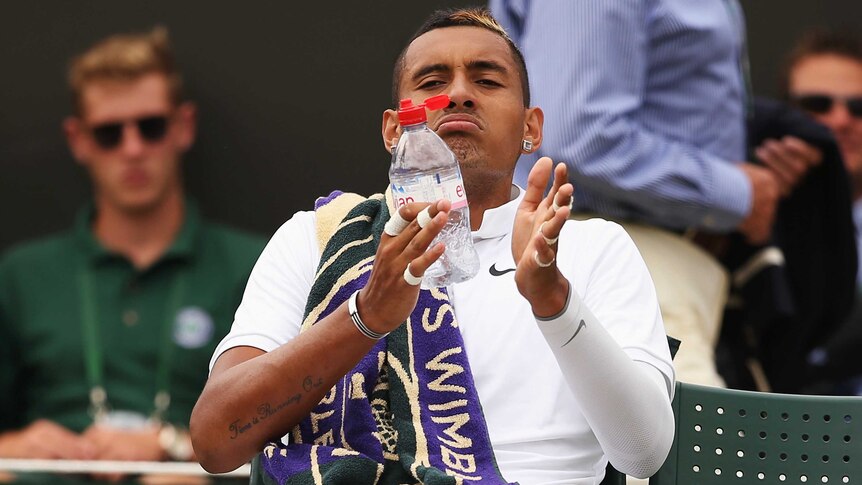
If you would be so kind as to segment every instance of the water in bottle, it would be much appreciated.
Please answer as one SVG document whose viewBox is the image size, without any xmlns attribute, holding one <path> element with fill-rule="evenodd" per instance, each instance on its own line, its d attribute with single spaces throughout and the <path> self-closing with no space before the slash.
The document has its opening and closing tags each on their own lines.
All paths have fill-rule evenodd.
<svg viewBox="0 0 862 485">
<path fill-rule="evenodd" d="M 448 199 L 452 204 L 447 224 L 429 247 L 441 241 L 445 244 L 444 254 L 425 272 L 421 285 L 425 288 L 445 286 L 469 280 L 479 272 L 479 258 L 473 246 L 470 227 L 468 203 L 458 162 L 446 143 L 427 126 L 426 109 L 442 109 L 450 103 L 447 95 L 439 95 L 428 99 L 422 104 L 414 105 L 410 99 L 401 100 L 397 116 L 403 132 L 392 155 L 392 161 L 389 173 L 392 193 L 397 208 L 409 202 L 431 202 L 441 199 Z"/>
</svg>

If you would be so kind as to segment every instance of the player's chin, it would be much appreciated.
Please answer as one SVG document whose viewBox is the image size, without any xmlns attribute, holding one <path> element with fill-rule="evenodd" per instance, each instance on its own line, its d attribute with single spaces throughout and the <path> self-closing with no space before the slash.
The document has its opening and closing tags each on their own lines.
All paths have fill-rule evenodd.
<svg viewBox="0 0 862 485">
<path fill-rule="evenodd" d="M 477 142 L 472 137 L 466 136 L 449 136 L 444 139 L 462 166 L 475 160 L 481 159 L 483 152 Z"/>
</svg>

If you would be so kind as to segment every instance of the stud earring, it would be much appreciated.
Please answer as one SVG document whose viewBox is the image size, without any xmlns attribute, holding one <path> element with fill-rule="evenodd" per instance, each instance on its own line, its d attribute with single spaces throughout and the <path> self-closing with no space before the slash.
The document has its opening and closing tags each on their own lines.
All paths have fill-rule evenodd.
<svg viewBox="0 0 862 485">
<path fill-rule="evenodd" d="M 533 142 L 530 140 L 524 139 L 522 143 L 523 152 L 524 151 L 528 153 L 532 151 L 533 147 Z"/>
</svg>

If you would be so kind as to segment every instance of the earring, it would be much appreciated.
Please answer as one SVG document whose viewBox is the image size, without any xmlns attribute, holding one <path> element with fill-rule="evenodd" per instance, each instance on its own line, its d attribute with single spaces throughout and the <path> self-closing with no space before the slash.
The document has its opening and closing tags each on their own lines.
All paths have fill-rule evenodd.
<svg viewBox="0 0 862 485">
<path fill-rule="evenodd" d="M 533 143 L 531 140 L 525 139 L 524 139 L 522 143 L 523 152 L 524 151 L 528 153 L 532 151 L 533 147 Z"/>
</svg>

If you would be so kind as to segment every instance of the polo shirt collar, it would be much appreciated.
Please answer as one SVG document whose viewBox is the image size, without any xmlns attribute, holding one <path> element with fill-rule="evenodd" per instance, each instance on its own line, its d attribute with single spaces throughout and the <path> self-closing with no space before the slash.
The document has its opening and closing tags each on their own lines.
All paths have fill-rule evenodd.
<svg viewBox="0 0 862 485">
<path fill-rule="evenodd" d="M 153 266 L 166 260 L 179 259 L 191 259 L 195 253 L 195 248 L 200 232 L 200 215 L 196 201 L 186 198 L 184 204 L 184 220 L 180 232 L 167 250 Z M 95 216 L 95 206 L 91 200 L 77 213 L 75 221 L 75 237 L 82 246 L 88 259 L 93 262 L 116 258 L 124 258 L 104 247 L 96 238 L 92 229 L 92 222 Z"/>
<path fill-rule="evenodd" d="M 508 202 L 500 206 L 485 211 L 480 228 L 472 233 L 474 241 L 477 240 L 498 238 L 504 236 L 512 231 L 513 222 L 518 208 L 524 196 L 524 191 L 516 185 L 512 185 L 511 198 Z"/>
</svg>

